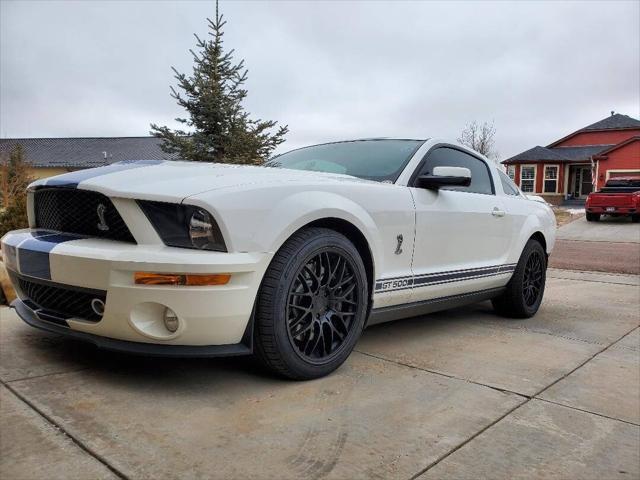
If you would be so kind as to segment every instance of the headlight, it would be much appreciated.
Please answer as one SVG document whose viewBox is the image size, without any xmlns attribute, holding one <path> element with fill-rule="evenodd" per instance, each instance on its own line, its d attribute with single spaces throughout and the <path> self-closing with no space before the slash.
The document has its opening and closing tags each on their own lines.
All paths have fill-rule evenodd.
<svg viewBox="0 0 640 480">
<path fill-rule="evenodd" d="M 189 235 L 193 246 L 200 249 L 210 249 L 209 247 L 216 244 L 214 222 L 209 213 L 201 209 L 196 209 L 191 215 L 189 222 Z"/>
<path fill-rule="evenodd" d="M 219 228 L 211 214 L 202 208 L 189 205 L 139 200 L 139 205 L 164 243 L 169 246 L 227 252 L 226 246 Z"/>
</svg>

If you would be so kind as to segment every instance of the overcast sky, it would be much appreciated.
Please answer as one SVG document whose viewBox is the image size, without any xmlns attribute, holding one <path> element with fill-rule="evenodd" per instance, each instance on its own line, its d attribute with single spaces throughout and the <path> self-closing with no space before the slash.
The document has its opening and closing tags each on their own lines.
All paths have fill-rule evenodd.
<svg viewBox="0 0 640 480">
<path fill-rule="evenodd" d="M 640 117 L 640 1 L 532 2 L 491 2 L 279 1 L 222 1 L 220 7 L 228 22 L 225 36 L 227 48 L 235 48 L 237 58 L 244 58 L 249 71 L 247 108 L 254 116 L 289 124 L 290 132 L 281 150 L 330 140 L 378 136 L 436 137 L 456 138 L 465 124 L 472 120 L 496 122 L 498 152 L 503 159 L 538 144 L 542 145 L 607 116 L 611 110 Z M 169 96 L 169 85 L 174 84 L 170 66 L 187 73 L 192 67 L 188 49 L 194 46 L 193 32 L 206 35 L 206 16 L 214 17 L 214 1 L 1 1 L 0 137 L 138 136 L 148 134 L 150 122 L 175 126 L 173 119 L 183 113 Z"/>
</svg>

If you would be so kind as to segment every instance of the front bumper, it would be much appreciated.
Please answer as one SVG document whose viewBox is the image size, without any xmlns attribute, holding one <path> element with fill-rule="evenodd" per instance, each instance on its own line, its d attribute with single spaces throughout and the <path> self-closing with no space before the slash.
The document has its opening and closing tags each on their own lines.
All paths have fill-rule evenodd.
<svg viewBox="0 0 640 480">
<path fill-rule="evenodd" d="M 53 323 L 17 288 L 20 300 L 14 306 L 21 318 L 31 325 L 89 341 L 105 348 L 152 354 L 195 355 L 194 349 L 181 347 L 198 347 L 204 356 L 235 353 L 206 353 L 210 350 L 248 353 L 247 334 L 251 329 L 250 320 L 259 285 L 272 255 L 267 253 L 230 253 L 208 252 L 155 245 L 134 244 L 91 238 L 75 238 L 56 243 L 60 235 L 34 230 L 9 232 L 1 241 L 5 264 L 15 278 L 21 278 L 38 282 L 48 282 L 55 286 L 106 292 L 103 317 L 97 321 L 74 317 Z M 229 284 L 216 286 L 175 286 L 135 285 L 133 276 L 136 271 L 167 273 L 231 273 Z M 179 320 L 179 327 L 174 334 L 164 328 L 163 315 L 166 307 L 174 311 Z M 226 346 L 222 350 L 211 346 Z M 159 351 L 153 344 L 163 347 Z"/>
<path fill-rule="evenodd" d="M 18 298 L 10 305 L 26 323 L 36 328 L 46 331 L 93 344 L 102 349 L 139 355 L 169 357 L 211 357 L 247 355 L 252 353 L 252 330 L 251 325 L 248 326 L 245 337 L 240 344 L 199 346 L 181 345 L 170 345 L 125 341 L 78 331 L 46 321 L 41 320 L 36 313 Z"/>
</svg>

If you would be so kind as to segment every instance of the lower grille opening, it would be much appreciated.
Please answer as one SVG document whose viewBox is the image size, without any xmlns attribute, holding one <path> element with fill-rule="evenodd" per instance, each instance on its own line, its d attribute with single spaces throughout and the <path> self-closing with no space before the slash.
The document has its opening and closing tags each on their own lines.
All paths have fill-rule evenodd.
<svg viewBox="0 0 640 480">
<path fill-rule="evenodd" d="M 65 285 L 39 282 L 14 274 L 12 280 L 25 304 L 34 310 L 41 319 L 66 326 L 66 319 L 74 317 L 89 321 L 96 322 L 100 321 L 102 317 L 101 310 L 95 307 L 101 305 L 103 309 L 106 301 L 106 292 L 99 290 L 91 290 Z"/>
</svg>

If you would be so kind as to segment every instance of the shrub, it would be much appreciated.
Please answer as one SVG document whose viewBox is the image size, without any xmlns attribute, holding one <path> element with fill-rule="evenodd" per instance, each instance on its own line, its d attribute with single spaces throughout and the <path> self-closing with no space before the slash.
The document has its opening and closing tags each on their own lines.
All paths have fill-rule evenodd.
<svg viewBox="0 0 640 480">
<path fill-rule="evenodd" d="M 0 157 L 0 237 L 11 230 L 28 227 L 27 208 L 27 196 L 26 191 L 27 187 L 32 180 L 29 174 L 29 166 L 26 162 L 23 147 L 18 143 L 8 155 L 4 155 Z"/>
</svg>

